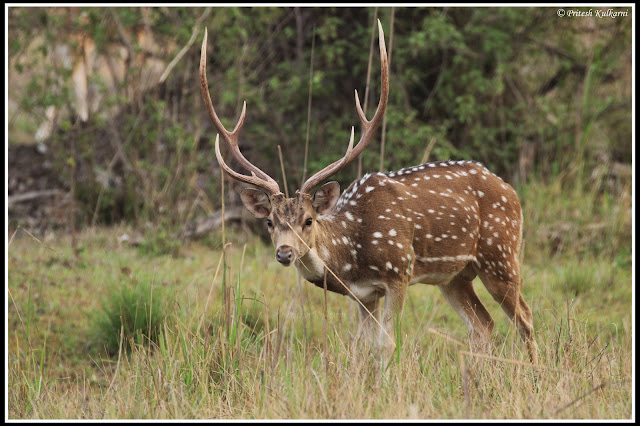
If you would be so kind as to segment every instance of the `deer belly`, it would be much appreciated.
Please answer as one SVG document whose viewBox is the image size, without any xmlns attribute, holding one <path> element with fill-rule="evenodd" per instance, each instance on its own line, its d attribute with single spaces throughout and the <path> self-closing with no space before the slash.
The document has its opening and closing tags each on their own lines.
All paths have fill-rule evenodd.
<svg viewBox="0 0 640 426">
<path fill-rule="evenodd" d="M 451 281 L 456 274 L 441 273 L 437 272 L 433 272 L 419 275 L 420 276 L 415 276 L 410 280 L 409 285 L 412 285 L 420 283 L 421 284 L 438 285 L 445 284 Z"/>
<path fill-rule="evenodd" d="M 352 294 L 348 294 L 352 298 L 357 298 L 360 302 L 366 303 L 377 299 L 383 296 L 385 292 L 385 288 L 384 283 L 375 281 L 370 282 L 357 282 L 348 284 Z"/>
<path fill-rule="evenodd" d="M 428 257 L 416 256 L 413 275 L 410 281 L 410 285 L 418 283 L 438 285 L 447 283 L 463 270 L 471 262 L 476 262 L 475 256 L 467 254 L 461 254 L 454 256 L 438 256 Z"/>
</svg>

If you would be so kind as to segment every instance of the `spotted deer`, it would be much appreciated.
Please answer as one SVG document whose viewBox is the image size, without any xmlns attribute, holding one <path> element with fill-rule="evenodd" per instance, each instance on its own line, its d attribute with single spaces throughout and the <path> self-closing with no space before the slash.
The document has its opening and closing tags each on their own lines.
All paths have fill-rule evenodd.
<svg viewBox="0 0 640 426">
<path fill-rule="evenodd" d="M 202 95 L 211 121 L 219 133 L 215 142 L 216 157 L 222 169 L 236 180 L 254 185 L 262 189 L 246 188 L 241 193 L 241 199 L 248 210 L 257 218 L 264 218 L 276 250 L 276 260 L 286 266 L 294 265 L 304 278 L 317 286 L 356 300 L 359 307 L 362 331 L 380 347 L 393 348 L 393 321 L 400 317 L 408 286 L 419 283 L 435 285 L 468 327 L 472 346 L 487 348 L 494 321 L 474 291 L 472 281 L 478 275 L 491 295 L 515 323 L 532 359 L 536 363 L 536 347 L 531 310 L 521 295 L 521 274 L 519 258 L 522 235 L 522 210 L 515 190 L 477 161 L 446 161 L 432 162 L 385 173 L 371 173 L 352 183 L 341 195 L 338 182 L 325 183 L 312 194 L 312 189 L 326 180 L 356 158 L 370 142 L 385 112 L 388 96 L 388 63 L 382 27 L 378 21 L 381 66 L 381 95 L 373 119 L 367 120 L 355 91 L 355 104 L 364 131 L 355 148 L 353 127 L 347 151 L 343 158 L 327 166 L 306 180 L 294 197 L 288 198 L 281 192 L 276 181 L 246 159 L 238 148 L 238 138 L 245 119 L 246 102 L 234 130 L 230 132 L 222 125 L 212 105 L 206 75 L 206 31 L 201 50 L 200 75 Z M 232 156 L 252 174 L 245 175 L 232 170 L 223 159 L 218 145 L 221 136 Z M 379 301 L 384 295 L 384 307 Z"/>
</svg>

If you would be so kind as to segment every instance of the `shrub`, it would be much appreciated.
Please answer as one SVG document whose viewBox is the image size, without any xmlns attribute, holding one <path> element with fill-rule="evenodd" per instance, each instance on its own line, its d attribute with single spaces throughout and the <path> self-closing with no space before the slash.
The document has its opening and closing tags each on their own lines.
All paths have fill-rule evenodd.
<svg viewBox="0 0 640 426">
<path fill-rule="evenodd" d="M 99 312 L 95 320 L 96 336 L 97 344 L 110 355 L 118 354 L 121 338 L 123 341 L 123 348 L 131 349 L 131 345 L 158 344 L 159 335 L 168 314 L 167 303 L 168 299 L 165 291 L 160 287 L 154 285 L 153 280 L 146 280 L 139 282 L 128 280 L 113 285 L 113 290 L 102 302 L 103 311 Z"/>
</svg>

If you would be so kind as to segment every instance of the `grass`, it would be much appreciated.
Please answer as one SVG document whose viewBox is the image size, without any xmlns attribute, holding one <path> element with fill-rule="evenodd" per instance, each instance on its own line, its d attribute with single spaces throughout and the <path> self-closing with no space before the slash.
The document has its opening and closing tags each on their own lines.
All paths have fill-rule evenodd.
<svg viewBox="0 0 640 426">
<path fill-rule="evenodd" d="M 102 309 L 97 312 L 94 319 L 96 331 L 92 333 L 95 337 L 97 344 L 103 345 L 106 352 L 110 355 L 117 355 L 122 345 L 120 340 L 131 341 L 141 345 L 147 340 L 157 345 L 159 341 L 160 333 L 167 317 L 167 307 L 164 301 L 166 297 L 161 291 L 154 291 L 153 281 L 146 280 L 141 282 L 125 279 L 118 285 L 114 285 L 108 289 L 108 294 L 102 304 Z"/>
<path fill-rule="evenodd" d="M 294 268 L 282 268 L 273 258 L 273 249 L 248 236 L 228 234 L 225 240 L 231 242 L 223 258 L 222 249 L 191 241 L 166 255 L 154 255 L 147 245 L 139 248 L 118 244 L 118 237 L 130 228 L 88 229 L 78 236 L 79 249 L 74 254 L 69 237 L 52 235 L 39 242 L 20 229 L 8 249 L 8 419 L 245 419 L 282 418 L 313 419 L 407 418 L 424 419 L 629 419 L 632 415 L 632 289 L 630 213 L 624 198 L 603 202 L 601 193 L 569 195 L 555 187 L 530 186 L 521 190 L 525 212 L 524 297 L 533 309 L 541 364 L 532 368 L 517 332 L 478 280 L 475 289 L 496 321 L 492 358 L 467 354 L 466 327 L 433 286 L 411 286 L 404 309 L 398 350 L 383 369 L 370 350 L 354 339 L 358 311 L 349 299 L 329 293 L 325 327 L 324 293 L 298 278 Z M 159 325 L 154 339 L 117 338 L 117 348 L 110 356 L 102 330 L 118 337 L 118 325 L 100 328 L 97 317 L 114 310 L 105 300 L 129 289 L 134 300 L 161 301 L 166 315 L 140 326 Z M 561 244 L 549 239 L 546 229 L 557 223 L 571 224 L 559 237 Z M 589 223 L 607 223 L 605 227 L 585 231 Z"/>
</svg>

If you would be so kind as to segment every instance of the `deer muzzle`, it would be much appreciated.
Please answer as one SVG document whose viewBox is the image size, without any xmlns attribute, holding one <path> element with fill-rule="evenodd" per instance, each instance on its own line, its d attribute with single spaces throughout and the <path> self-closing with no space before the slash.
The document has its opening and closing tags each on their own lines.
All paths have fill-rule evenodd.
<svg viewBox="0 0 640 426">
<path fill-rule="evenodd" d="M 283 245 L 278 247 L 276 251 L 276 260 L 285 266 L 289 266 L 295 260 L 295 255 L 292 247 L 287 245 Z"/>
</svg>

